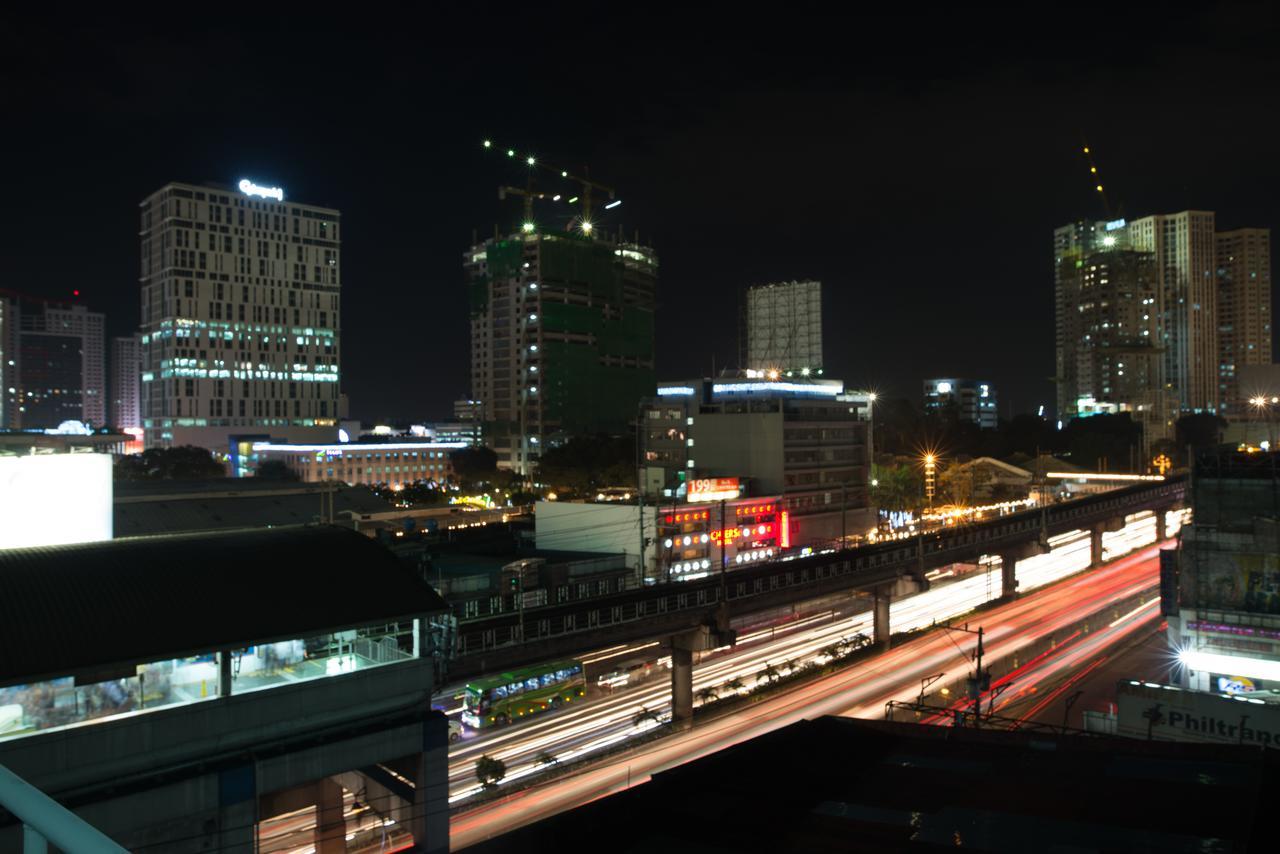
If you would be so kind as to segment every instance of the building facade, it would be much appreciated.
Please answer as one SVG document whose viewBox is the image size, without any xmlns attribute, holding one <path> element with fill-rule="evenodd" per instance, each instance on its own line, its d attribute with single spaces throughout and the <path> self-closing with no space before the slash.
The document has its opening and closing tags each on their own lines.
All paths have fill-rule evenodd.
<svg viewBox="0 0 1280 854">
<path fill-rule="evenodd" d="M 472 401 L 480 401 L 485 442 L 497 453 L 500 467 L 527 474 L 537 462 L 542 448 L 577 434 L 622 432 L 635 421 L 640 399 L 651 394 L 654 383 L 654 315 L 658 261 L 651 248 L 606 238 L 536 230 L 477 243 L 463 258 L 470 296 Z"/>
<path fill-rule="evenodd" d="M 959 378 L 944 378 L 924 380 L 924 408 L 927 413 L 944 413 L 953 411 L 958 420 L 972 422 L 985 429 L 995 429 L 998 425 L 998 410 L 995 386 L 989 382 Z"/>
<path fill-rule="evenodd" d="M 1215 412 L 1242 417 L 1250 395 L 1238 386 L 1237 373 L 1243 367 L 1271 362 L 1269 230 L 1248 228 L 1215 234 L 1215 213 L 1204 211 L 1187 211 L 1151 216 L 1132 221 L 1078 222 L 1055 230 L 1056 379 L 1059 418 L 1103 412 L 1130 412 L 1144 426 L 1144 442 L 1173 437 L 1176 418 L 1185 413 Z"/>
<path fill-rule="evenodd" d="M 112 342 L 110 395 L 111 401 L 111 423 L 118 430 L 142 428 L 140 388 L 141 366 L 140 336 L 113 337 Z"/>
<path fill-rule="evenodd" d="M 1270 365 L 1272 360 L 1270 249 L 1270 229 L 1246 228 L 1218 233 L 1216 237 L 1218 315 L 1219 383 L 1220 413 L 1234 420 L 1249 417 L 1250 399 L 1258 397 L 1257 391 L 1242 386 L 1238 373 L 1247 366 Z"/>
<path fill-rule="evenodd" d="M 793 281 L 749 287 L 746 292 L 744 311 L 745 317 L 745 353 L 741 363 L 748 369 L 767 372 L 777 371 L 781 374 L 819 375 L 823 366 L 821 283 L 817 281 Z"/>
<path fill-rule="evenodd" d="M 863 533 L 875 524 L 869 506 L 870 415 L 869 394 L 847 393 L 841 380 L 761 380 L 749 376 L 659 383 L 657 396 L 644 405 L 641 453 L 645 493 L 664 510 L 707 500 L 701 483 L 735 482 L 736 499 L 768 499 L 773 517 L 757 524 L 777 525 L 771 533 L 778 548 L 805 547 Z"/>
<path fill-rule="evenodd" d="M 408 442 L 398 441 L 381 443 L 292 444 L 268 442 L 253 442 L 251 459 L 238 459 L 235 468 L 238 474 L 249 473 L 265 462 L 275 460 L 282 462 L 304 482 L 340 481 L 352 485 L 385 485 L 394 490 L 418 482 L 433 482 L 442 484 L 452 479 L 451 452 L 467 447 L 465 443 L 446 443 L 431 441 Z"/>
<path fill-rule="evenodd" d="M 1164 383 L 1182 412 L 1214 412 L 1218 404 L 1217 290 L 1215 254 L 1215 216 L 1213 212 L 1185 211 L 1180 213 L 1145 217 L 1128 223 L 1128 241 L 1133 250 L 1153 253 L 1158 288 L 1155 318 L 1158 344 L 1163 354 Z"/>
<path fill-rule="evenodd" d="M 141 395 L 143 424 L 147 447 L 192 444 L 225 453 L 234 434 L 268 434 L 294 441 L 333 440 L 341 413 L 340 374 L 340 211 L 286 200 L 283 191 L 241 180 L 236 188 L 169 183 L 141 202 Z"/>
<path fill-rule="evenodd" d="M 1197 455 L 1191 480 L 1192 523 L 1182 529 L 1177 550 L 1162 551 L 1161 572 L 1162 611 L 1167 616 L 1169 644 L 1182 666 L 1175 673 L 1180 685 L 1193 690 L 1231 693 L 1280 692 L 1280 508 L 1277 504 L 1280 470 L 1277 453 L 1248 453 L 1226 446 Z"/>
<path fill-rule="evenodd" d="M 9 293 L 0 295 L 0 350 L 5 351 L 4 426 L 14 429 L 53 429 L 65 421 L 81 421 L 97 427 L 107 423 L 106 373 L 104 341 L 105 316 L 80 304 Z"/>
</svg>

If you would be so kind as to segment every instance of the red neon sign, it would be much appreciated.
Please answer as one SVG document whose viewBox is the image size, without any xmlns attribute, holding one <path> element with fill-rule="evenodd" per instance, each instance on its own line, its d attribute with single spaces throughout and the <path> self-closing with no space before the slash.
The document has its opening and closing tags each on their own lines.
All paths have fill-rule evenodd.
<svg viewBox="0 0 1280 854">
<path fill-rule="evenodd" d="M 791 547 L 791 540 L 789 528 L 789 512 L 784 510 L 781 514 L 780 525 L 780 537 L 779 546 L 784 549 Z"/>
<path fill-rule="evenodd" d="M 686 522 L 701 521 L 705 521 L 709 519 L 709 511 L 702 511 L 698 512 L 689 512 L 670 514 L 665 515 L 665 522 L 668 524 L 677 524 Z"/>
</svg>

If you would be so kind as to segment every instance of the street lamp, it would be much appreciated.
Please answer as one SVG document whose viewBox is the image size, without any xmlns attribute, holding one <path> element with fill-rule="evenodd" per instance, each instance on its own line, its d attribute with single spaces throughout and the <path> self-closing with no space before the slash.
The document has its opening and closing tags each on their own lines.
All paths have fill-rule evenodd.
<svg viewBox="0 0 1280 854">
<path fill-rule="evenodd" d="M 935 494 L 936 480 L 936 456 L 931 452 L 927 452 L 924 457 L 925 479 L 925 490 L 930 512 L 933 508 L 933 499 Z"/>
</svg>

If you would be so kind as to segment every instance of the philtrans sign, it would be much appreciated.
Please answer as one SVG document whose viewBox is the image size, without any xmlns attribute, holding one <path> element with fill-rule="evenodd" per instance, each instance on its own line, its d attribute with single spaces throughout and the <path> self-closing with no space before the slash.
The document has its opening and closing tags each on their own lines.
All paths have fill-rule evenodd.
<svg viewBox="0 0 1280 854">
<path fill-rule="evenodd" d="M 1118 713 L 1117 734 L 1131 738 L 1191 742 L 1258 745 L 1280 749 L 1280 704 L 1244 694 L 1225 694 L 1193 691 L 1155 683 L 1124 680 L 1117 684 Z"/>
</svg>

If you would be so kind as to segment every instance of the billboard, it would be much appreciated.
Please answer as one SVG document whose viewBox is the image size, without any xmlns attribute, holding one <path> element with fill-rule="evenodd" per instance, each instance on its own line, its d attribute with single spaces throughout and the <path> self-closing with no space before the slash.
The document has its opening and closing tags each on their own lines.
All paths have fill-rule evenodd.
<svg viewBox="0 0 1280 854">
<path fill-rule="evenodd" d="M 112 459 L 110 455 L 91 453 L 65 453 L 7 457 L 0 457 L 0 549 L 59 545 L 112 539 L 113 534 Z"/>
<path fill-rule="evenodd" d="M 1258 745 L 1275 748 L 1280 746 L 1280 704 L 1240 694 L 1224 694 L 1194 691 L 1155 683 L 1124 680 L 1117 685 L 1118 712 L 1117 734 L 1133 738 L 1173 741 Z"/>
<path fill-rule="evenodd" d="M 737 477 L 729 478 L 699 478 L 688 482 L 687 502 L 701 502 L 738 499 L 740 491 L 740 482 Z"/>
<path fill-rule="evenodd" d="M 1197 586 L 1197 606 L 1269 614 L 1280 614 L 1280 555 L 1263 551 L 1214 551 L 1200 549 L 1196 569 L 1200 576 Z"/>
</svg>

